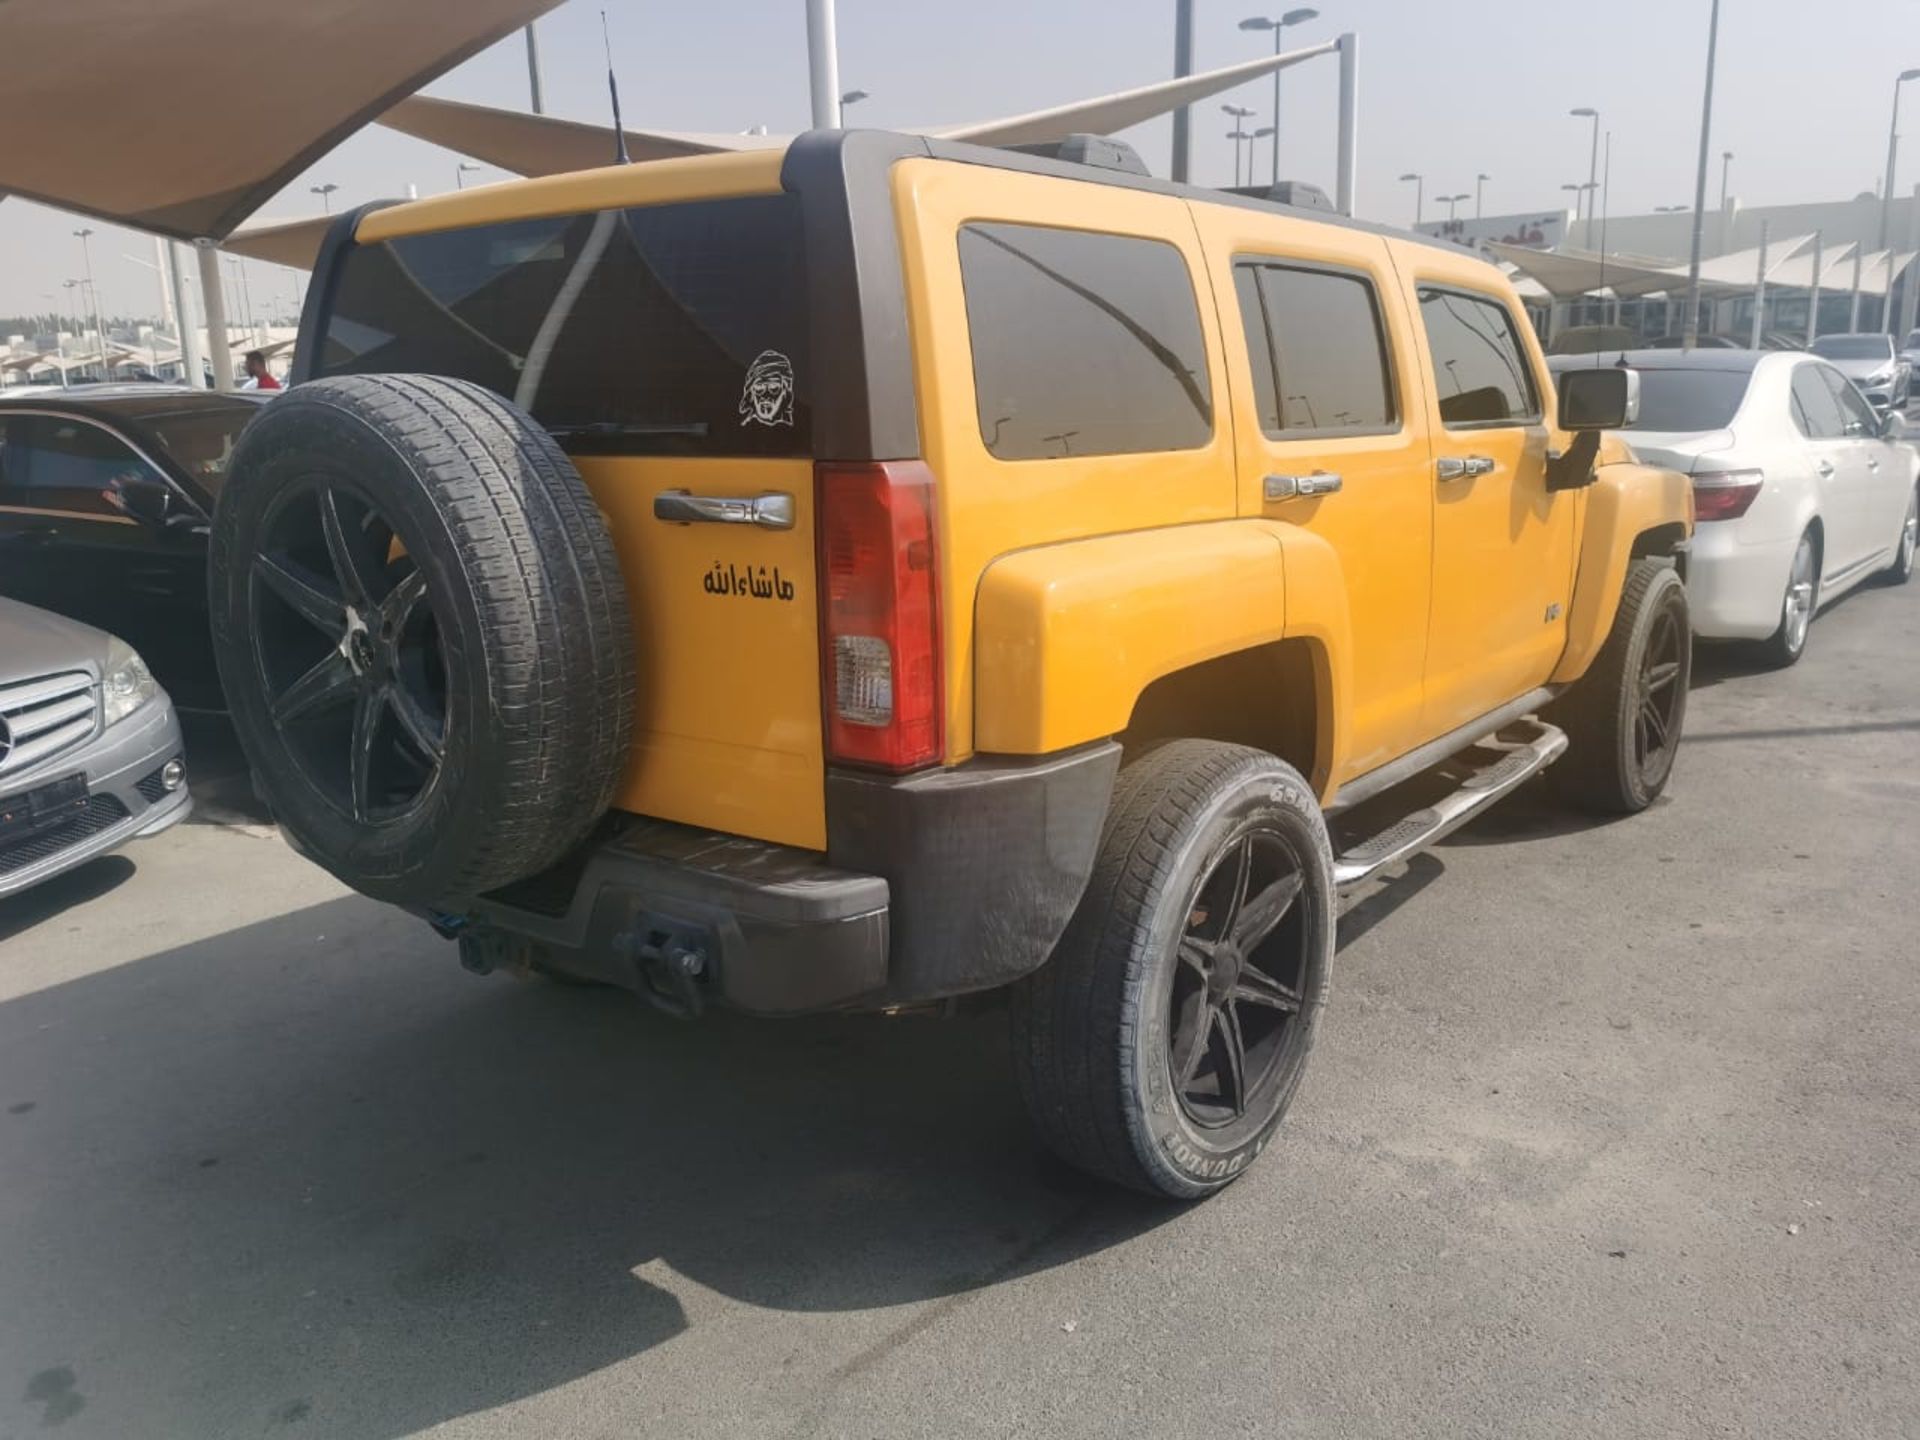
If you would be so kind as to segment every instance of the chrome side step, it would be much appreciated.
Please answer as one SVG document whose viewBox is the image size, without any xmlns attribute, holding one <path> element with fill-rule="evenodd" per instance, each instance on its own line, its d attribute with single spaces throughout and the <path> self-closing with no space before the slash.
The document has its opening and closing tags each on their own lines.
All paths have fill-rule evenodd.
<svg viewBox="0 0 1920 1440">
<path fill-rule="evenodd" d="M 1529 717 L 1508 726 L 1450 760 L 1440 771 L 1460 776 L 1455 790 L 1336 857 L 1334 868 L 1335 885 L 1342 890 L 1353 888 L 1430 846 L 1498 801 L 1563 754 L 1569 742 L 1563 730 Z"/>
</svg>

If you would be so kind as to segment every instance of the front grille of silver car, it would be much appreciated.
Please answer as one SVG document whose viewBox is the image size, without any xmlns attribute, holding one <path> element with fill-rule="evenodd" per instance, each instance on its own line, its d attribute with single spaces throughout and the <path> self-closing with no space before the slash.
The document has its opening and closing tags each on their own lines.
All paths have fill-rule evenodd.
<svg viewBox="0 0 1920 1440">
<path fill-rule="evenodd" d="M 0 686 L 0 777 L 26 770 L 78 746 L 94 735 L 98 721 L 98 704 L 91 679 L 85 673 L 69 672 Z"/>
</svg>

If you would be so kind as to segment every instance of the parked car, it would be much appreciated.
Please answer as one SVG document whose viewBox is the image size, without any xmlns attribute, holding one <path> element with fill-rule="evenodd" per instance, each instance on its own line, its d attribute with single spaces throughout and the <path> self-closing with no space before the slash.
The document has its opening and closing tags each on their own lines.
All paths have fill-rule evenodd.
<svg viewBox="0 0 1920 1440">
<path fill-rule="evenodd" d="M 1005 989 L 1021 1088 L 1041 1135 L 1073 1164 L 1148 1192 L 1195 1198 L 1231 1182 L 1267 1144 L 1298 1086 L 1328 990 L 1338 895 L 1379 875 L 1542 770 L 1573 803 L 1613 814 L 1641 811 L 1667 785 L 1682 734 L 1691 650 L 1679 556 L 1691 528 L 1685 477 L 1600 448 L 1633 413 L 1631 372 L 1569 374 L 1558 397 L 1510 282 L 1458 246 L 1111 169 L 918 137 L 834 130 L 756 155 L 633 165 L 470 192 L 458 217 L 428 202 L 343 217 L 323 251 L 293 386 L 244 432 L 215 518 L 210 563 L 215 645 L 237 733 L 285 836 L 352 886 L 428 918 L 476 970 L 517 965 L 613 981 L 682 1016 L 719 1003 L 765 1013 L 924 1006 Z M 1378 815 L 1336 850 L 1327 815 Z M 1439 789 L 1395 804 L 1399 783 L 1442 767 Z"/>
<path fill-rule="evenodd" d="M 208 518 L 239 434 L 272 392 L 226 395 L 143 382 L 24 397 L 0 396 L 0 593 L 123 636 L 147 657 L 160 681 L 186 710 L 224 709 L 208 637 L 205 565 Z"/>
<path fill-rule="evenodd" d="M 1812 353 L 1829 362 L 1858 387 L 1871 403 L 1881 408 L 1906 408 L 1912 400 L 1912 367 L 1899 353 L 1891 336 L 1879 333 L 1854 333 L 1820 336 L 1810 346 Z"/>
<path fill-rule="evenodd" d="M 1696 338 L 1693 349 L 1745 350 L 1751 347 L 1751 334 L 1701 334 Z M 1799 338 L 1784 332 L 1764 331 L 1761 338 L 1761 349 L 1766 350 L 1798 351 L 1806 347 Z M 1686 348 L 1685 337 L 1681 333 L 1651 338 L 1642 348 L 1660 350 L 1678 350 Z"/>
<path fill-rule="evenodd" d="M 0 599 L 0 897 L 8 896 L 136 839 L 156 835 L 186 817 L 191 806 L 180 730 L 167 695 L 132 648 L 113 636 L 45 611 Z"/>
<path fill-rule="evenodd" d="M 1908 334 L 1900 349 L 1900 358 L 1908 367 L 1910 375 L 1920 371 L 1920 330 L 1914 330 Z"/>
<path fill-rule="evenodd" d="M 1804 651 L 1812 618 L 1818 609 L 1874 575 L 1903 584 L 1912 573 L 1920 514 L 1920 455 L 1906 439 L 1905 419 L 1879 415 L 1839 369 L 1814 355 L 1711 351 L 1685 355 L 1662 351 L 1629 352 L 1609 360 L 1640 373 L 1641 410 L 1625 437 L 1641 459 L 1688 472 L 1693 482 L 1698 523 L 1688 570 L 1694 629 L 1701 637 L 1760 640 L 1774 664 L 1793 664 Z"/>
</svg>

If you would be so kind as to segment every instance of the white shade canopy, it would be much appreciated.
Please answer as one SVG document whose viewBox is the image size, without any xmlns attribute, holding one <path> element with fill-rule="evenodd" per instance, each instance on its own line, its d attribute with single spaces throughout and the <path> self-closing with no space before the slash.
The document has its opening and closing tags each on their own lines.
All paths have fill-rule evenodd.
<svg viewBox="0 0 1920 1440">
<path fill-rule="evenodd" d="M 0 151 L 0 191 L 178 238 L 223 237 L 310 163 L 393 103 L 557 4 L 555 0 L 460 0 L 459 4 L 397 3 L 393 0 L 304 0 L 255 6 L 227 0 L 0 0 L 0 38 L 9 110 L 19 121 Z"/>
</svg>

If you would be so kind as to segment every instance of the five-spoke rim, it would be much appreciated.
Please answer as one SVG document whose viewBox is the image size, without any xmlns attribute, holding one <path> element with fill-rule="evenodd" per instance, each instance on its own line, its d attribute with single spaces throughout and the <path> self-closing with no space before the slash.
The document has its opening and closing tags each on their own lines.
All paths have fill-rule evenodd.
<svg viewBox="0 0 1920 1440">
<path fill-rule="evenodd" d="M 1683 695 L 1681 680 L 1686 641 L 1680 620 L 1671 608 L 1662 608 L 1648 637 L 1641 665 L 1633 730 L 1635 759 L 1643 775 L 1655 774 L 1678 740 L 1678 711 Z"/>
<path fill-rule="evenodd" d="M 1804 645 L 1813 613 L 1816 584 L 1814 551 L 1810 540 L 1803 539 L 1796 550 L 1783 606 L 1783 631 L 1788 652 L 1797 654 Z"/>
<path fill-rule="evenodd" d="M 371 502 L 346 487 L 318 483 L 292 491 L 268 516 L 252 564 L 251 598 L 256 668 L 272 721 L 306 780 L 356 821 L 385 821 L 413 812 L 438 780 L 446 752 L 448 716 L 444 659 L 424 576 L 397 545 L 394 529 Z"/>
<path fill-rule="evenodd" d="M 1187 913 L 1187 923 L 1177 940 L 1168 1025 L 1168 1065 L 1174 1093 L 1183 1112 L 1194 1124 L 1211 1130 L 1267 1113 L 1290 1065 L 1304 1027 L 1299 1023 L 1308 962 L 1307 905 L 1301 901 L 1305 872 L 1291 844 L 1277 831 L 1257 827 L 1243 830 L 1223 848 L 1199 884 Z"/>
</svg>

